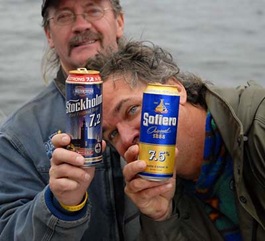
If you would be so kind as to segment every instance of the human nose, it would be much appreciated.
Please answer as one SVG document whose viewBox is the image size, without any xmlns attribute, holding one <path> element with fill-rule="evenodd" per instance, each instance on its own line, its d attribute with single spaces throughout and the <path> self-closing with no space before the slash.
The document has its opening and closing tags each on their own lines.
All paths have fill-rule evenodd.
<svg viewBox="0 0 265 241">
<path fill-rule="evenodd" d="M 121 152 L 120 154 L 122 154 L 131 146 L 138 143 L 139 139 L 139 130 L 130 125 L 122 123 L 119 123 L 117 126 L 120 138 L 120 143 L 118 146 Z"/>
<path fill-rule="evenodd" d="M 91 27 L 91 23 L 88 19 L 85 13 L 80 13 L 82 14 L 75 14 L 75 16 L 73 26 L 74 30 L 78 30 L 82 29 L 80 30 L 86 29 Z"/>
<path fill-rule="evenodd" d="M 88 17 L 86 13 L 82 13 L 78 14 L 75 14 L 74 22 L 75 21 L 77 21 L 79 15 L 80 18 L 81 16 L 83 21 L 84 19 L 86 22 L 90 22 L 89 21 Z"/>
</svg>

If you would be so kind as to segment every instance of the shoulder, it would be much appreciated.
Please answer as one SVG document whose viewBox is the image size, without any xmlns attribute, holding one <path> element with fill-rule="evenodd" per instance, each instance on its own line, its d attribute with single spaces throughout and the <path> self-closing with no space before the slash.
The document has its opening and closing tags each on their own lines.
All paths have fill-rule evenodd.
<svg viewBox="0 0 265 241">
<path fill-rule="evenodd" d="M 261 120 L 265 118 L 265 88 L 253 81 L 249 81 L 246 85 L 240 86 L 238 88 L 240 91 L 240 97 L 238 107 L 236 110 L 238 118 L 240 119 L 243 125 L 244 129 L 244 133 L 248 132 L 248 131 L 250 127 L 254 121 L 259 119 Z"/>
<path fill-rule="evenodd" d="M 261 103 L 265 101 L 265 88 L 254 81 L 248 81 L 247 83 L 236 87 L 230 87 L 207 86 L 208 90 L 206 94 L 206 98 L 207 104 L 212 105 L 210 104 L 218 102 L 220 103 L 224 103 L 232 109 L 240 119 L 244 116 L 247 118 L 252 118 L 261 104 Z"/>
<path fill-rule="evenodd" d="M 26 153 L 34 160 L 38 160 L 41 154 L 46 157 L 46 154 L 50 154 L 52 150 L 51 139 L 54 134 L 59 130 L 63 130 L 65 123 L 65 102 L 64 98 L 52 82 L 47 88 L 40 92 L 37 96 L 26 103 L 20 108 L 8 117 L 4 123 L 0 126 L 0 143 L 8 142 L 11 149 L 11 145 L 17 149 Z"/>
<path fill-rule="evenodd" d="M 65 111 L 64 98 L 57 89 L 53 82 L 51 84 L 42 90 L 38 95 L 27 102 L 9 116 L 6 119 L 1 125 L 0 132 L 4 135 L 9 139 L 18 139 L 19 137 L 24 138 L 28 136 L 36 135 L 46 136 L 54 124 L 60 122 L 64 115 Z"/>
<path fill-rule="evenodd" d="M 42 113 L 45 106 L 51 106 L 51 103 L 55 104 L 56 102 L 60 100 L 60 95 L 61 95 L 53 82 L 46 87 L 39 93 L 36 96 L 29 100 L 7 117 L 5 123 L 3 123 L 3 125 L 6 129 L 9 125 L 13 125 L 14 123 L 23 124 L 23 121 L 28 122 L 29 118 L 34 116 L 36 117 Z M 45 119 L 49 117 L 47 115 Z M 63 100 L 63 96 L 61 99 Z"/>
</svg>

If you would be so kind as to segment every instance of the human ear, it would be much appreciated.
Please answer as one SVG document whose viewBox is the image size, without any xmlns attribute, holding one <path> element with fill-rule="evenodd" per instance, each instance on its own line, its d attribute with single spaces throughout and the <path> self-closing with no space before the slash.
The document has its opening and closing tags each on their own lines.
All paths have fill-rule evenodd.
<svg viewBox="0 0 265 241">
<path fill-rule="evenodd" d="M 118 38 L 122 37 L 124 32 L 124 17 L 123 13 L 120 13 L 119 16 L 118 15 L 116 20 L 117 28 L 117 34 L 116 32 L 117 38 Z"/>
<path fill-rule="evenodd" d="M 49 45 L 51 47 L 49 48 L 54 48 L 54 45 L 51 32 L 50 31 L 47 27 L 45 30 L 45 34 Z"/>
</svg>

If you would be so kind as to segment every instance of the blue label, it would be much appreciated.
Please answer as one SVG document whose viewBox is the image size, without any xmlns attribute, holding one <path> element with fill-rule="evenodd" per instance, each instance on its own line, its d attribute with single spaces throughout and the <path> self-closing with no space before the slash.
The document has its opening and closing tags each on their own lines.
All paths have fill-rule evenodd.
<svg viewBox="0 0 265 241">
<path fill-rule="evenodd" d="M 179 96 L 165 95 L 144 93 L 143 100 L 142 112 L 141 121 L 140 142 L 153 144 L 166 145 L 175 145 L 176 141 L 177 131 L 178 116 L 179 104 Z"/>
<path fill-rule="evenodd" d="M 102 95 L 101 84 L 72 84 L 66 83 L 66 114 L 67 118 L 66 127 L 66 132 L 71 135 L 72 140 L 71 141 L 74 150 L 78 152 L 93 162 L 97 162 L 101 159 L 102 155 L 102 127 L 101 123 L 102 113 Z"/>
</svg>

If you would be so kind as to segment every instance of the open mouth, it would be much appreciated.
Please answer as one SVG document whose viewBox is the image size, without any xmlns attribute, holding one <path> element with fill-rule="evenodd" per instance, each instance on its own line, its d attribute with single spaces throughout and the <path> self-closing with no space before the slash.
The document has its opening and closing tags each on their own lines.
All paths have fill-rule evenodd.
<svg viewBox="0 0 265 241">
<path fill-rule="evenodd" d="M 80 42 L 76 42 L 72 44 L 71 45 L 72 48 L 81 46 L 88 45 L 95 43 L 97 40 L 93 39 L 95 40 L 84 40 Z"/>
<path fill-rule="evenodd" d="M 69 45 L 69 55 L 70 55 L 72 50 L 79 47 L 81 48 L 84 47 L 94 44 L 98 42 L 102 42 L 102 38 L 103 39 L 101 34 L 92 32 L 90 31 L 86 31 L 81 33 L 77 35 L 76 35 L 70 40 Z"/>
<path fill-rule="evenodd" d="M 85 31 L 73 37 L 70 41 L 70 46 L 71 48 L 80 46 L 85 45 L 93 44 L 94 43 L 100 40 L 101 38 L 100 34 L 91 32 L 92 31 Z"/>
</svg>

